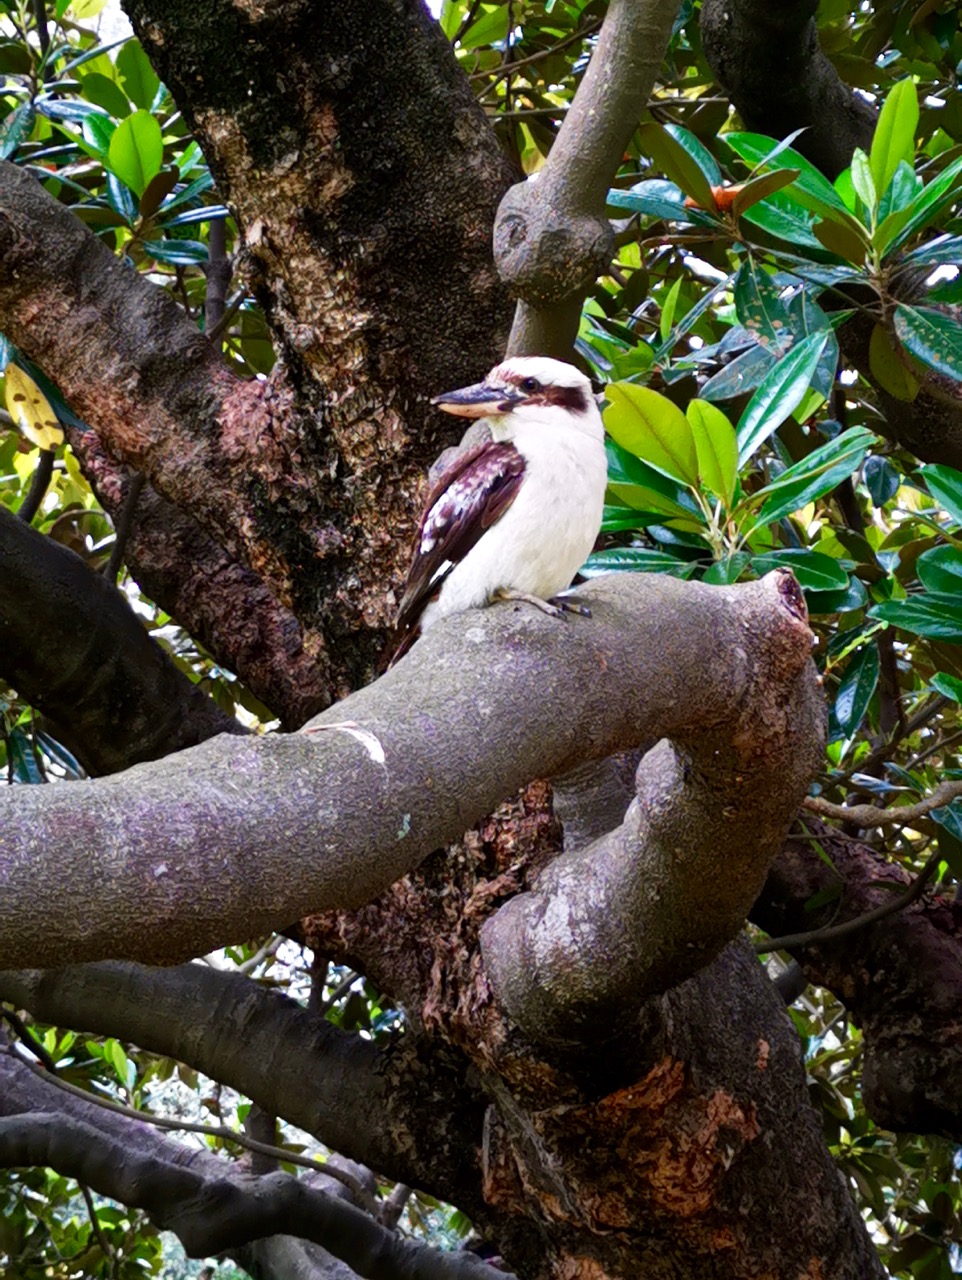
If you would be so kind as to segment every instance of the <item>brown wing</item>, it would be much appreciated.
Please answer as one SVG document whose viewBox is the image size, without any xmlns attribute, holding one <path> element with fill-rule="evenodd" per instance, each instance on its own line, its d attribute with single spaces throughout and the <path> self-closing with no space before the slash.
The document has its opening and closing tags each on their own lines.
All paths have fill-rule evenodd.
<svg viewBox="0 0 962 1280">
<path fill-rule="evenodd" d="M 518 492 L 525 468 L 524 458 L 513 444 L 488 441 L 462 454 L 443 472 L 429 494 L 418 530 L 413 561 L 398 612 L 397 629 L 402 636 L 416 627 L 421 614 L 453 568 L 468 554 L 486 530 L 494 524 L 510 505 Z"/>
</svg>

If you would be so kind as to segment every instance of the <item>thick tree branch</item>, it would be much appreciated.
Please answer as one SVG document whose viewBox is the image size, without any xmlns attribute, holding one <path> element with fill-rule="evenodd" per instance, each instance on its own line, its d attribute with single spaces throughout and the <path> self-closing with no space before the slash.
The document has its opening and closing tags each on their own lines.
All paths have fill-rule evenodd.
<svg viewBox="0 0 962 1280">
<path fill-rule="evenodd" d="M 614 233 L 604 213 L 607 193 L 658 74 L 678 6 L 674 0 L 611 0 L 591 61 L 546 162 L 535 180 L 512 187 L 500 205 L 495 226 L 495 255 L 499 272 L 519 301 L 508 346 L 509 354 L 539 353 L 567 357 L 575 339 L 583 294 L 610 262 L 614 249 Z"/>
<path fill-rule="evenodd" d="M 0 1163 L 5 1167 L 36 1165 L 49 1167 L 129 1206 L 143 1208 L 160 1228 L 175 1231 L 190 1256 L 208 1256 L 283 1232 L 318 1243 L 368 1280 L 395 1280 L 400 1273 L 416 1280 L 487 1280 L 489 1273 L 482 1262 L 467 1254 L 444 1254 L 395 1235 L 347 1202 L 282 1172 L 255 1178 L 232 1170 L 208 1154 L 180 1148 L 133 1122 L 114 1117 L 105 1122 L 103 1110 L 72 1097 L 66 1105 L 62 1096 L 36 1076 L 33 1090 L 24 1089 L 17 1076 L 34 1074 L 26 1064 L 18 1062 L 8 1052 L 0 1060 L 0 1078 L 4 1086 L 0 1107 Z M 40 1106 L 26 1110 L 19 1094 L 39 1094 Z"/>
<path fill-rule="evenodd" d="M 776 5 L 763 0 L 703 0 L 700 21 L 703 47 L 710 66 L 740 114 L 744 127 L 781 139 L 797 129 L 806 129 L 793 145 L 832 179 L 848 166 L 856 146 L 868 151 L 875 126 L 876 110 L 844 83 L 820 47 L 815 16 L 818 0 L 782 0 Z"/>
<path fill-rule="evenodd" d="M 520 604 L 461 615 L 433 629 L 395 669 L 314 722 L 314 732 L 295 736 L 213 740 L 168 759 L 86 787 L 21 788 L 0 798 L 0 864 L 5 891 L 0 900 L 0 963 L 4 967 L 45 966 L 109 957 L 172 962 L 239 938 L 259 935 L 315 910 L 363 904 L 530 779 L 664 735 L 685 743 L 743 717 L 754 692 L 775 719 L 760 729 L 794 731 L 780 698 L 798 682 L 810 641 L 795 580 L 778 571 L 758 583 L 727 588 L 643 576 L 602 578 L 585 589 L 594 617 L 557 620 Z M 758 690 L 757 673 L 776 644 L 785 645 L 783 690 Z M 756 795 L 760 812 L 770 808 L 772 795 Z M 99 852 L 93 870 L 84 851 L 90 846 Z M 748 800 L 738 815 L 749 822 Z"/>
<path fill-rule="evenodd" d="M 401 1043 L 387 1051 L 358 1036 L 339 1031 L 321 1017 L 239 975 L 193 964 L 165 970 L 115 962 L 59 969 L 0 972 L 0 998 L 48 1023 L 135 1042 L 145 1049 L 182 1062 L 228 1086 L 342 1154 L 398 1180 L 408 1181 L 442 1198 L 471 1206 L 479 1197 L 479 1172 L 475 1157 L 483 1106 L 477 1094 L 432 1065 L 431 1055 Z M 429 1090 L 434 1101 L 429 1116 L 423 1110 L 423 1093 Z"/>
<path fill-rule="evenodd" d="M 28 701 L 50 719 L 56 731 L 90 773 L 105 774 L 191 746 L 216 734 L 245 732 L 240 725 L 199 691 L 151 638 L 123 595 L 110 583 L 91 571 L 78 555 L 36 531 L 0 505 L 0 673 Z"/>
<path fill-rule="evenodd" d="M 586 848 L 565 853 L 542 874 L 534 891 L 511 898 L 483 927 L 482 948 L 488 974 L 497 999 L 530 1039 L 572 1041 L 611 1035 L 621 1010 L 695 973 L 739 932 L 820 761 L 823 747 L 823 705 L 808 668 L 808 627 L 787 624 L 760 643 L 739 713 L 720 725 L 705 723 L 697 734 L 676 733 L 672 744 L 664 740 L 643 757 L 636 779 L 637 793 L 622 824 Z M 760 638 L 769 601 L 757 599 L 758 622 L 747 612 L 741 621 L 746 630 Z"/>
<path fill-rule="evenodd" d="M 936 898 L 918 903 L 846 936 L 824 938 L 807 946 L 792 949 L 809 980 L 828 987 L 842 1001 L 862 1030 L 864 1052 L 862 1095 L 867 1109 L 878 1124 L 898 1131 L 943 1133 L 957 1140 L 962 1134 L 962 1039 L 958 1014 L 962 999 L 962 904 Z M 813 818 L 804 818 L 809 837 L 790 840 L 776 862 L 750 917 L 773 936 L 846 921 L 888 904 L 912 882 L 909 874 L 860 843 L 843 836 Z M 817 912 L 806 906 L 817 893 L 826 902 Z M 812 845 L 815 840 L 832 861 L 828 863 Z"/>
</svg>

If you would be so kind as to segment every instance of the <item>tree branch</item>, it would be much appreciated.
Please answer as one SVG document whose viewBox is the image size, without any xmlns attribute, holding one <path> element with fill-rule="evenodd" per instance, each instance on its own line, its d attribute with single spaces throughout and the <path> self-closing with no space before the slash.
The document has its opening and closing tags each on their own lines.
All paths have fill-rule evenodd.
<svg viewBox="0 0 962 1280">
<path fill-rule="evenodd" d="M 604 213 L 607 193 L 658 74 L 677 8 L 673 0 L 611 0 L 591 61 L 538 179 L 512 187 L 503 199 L 495 223 L 495 256 L 500 274 L 519 301 L 508 346 L 508 354 L 540 353 L 568 357 L 575 337 L 584 293 L 612 260 L 615 235 Z"/>
<path fill-rule="evenodd" d="M 336 1027 L 290 1000 L 234 973 L 223 973 L 195 964 L 166 969 L 108 962 L 59 969 L 0 972 L 0 999 L 27 1010 L 43 1022 L 135 1042 L 146 1050 L 180 1061 L 217 1080 L 338 1151 L 393 1178 L 408 1181 L 442 1198 L 472 1205 L 479 1197 L 477 1165 L 463 1154 L 476 1146 L 484 1107 L 476 1093 L 432 1067 L 431 1055 L 397 1044 L 388 1051 Z M 429 1087 L 434 1100 L 429 1116 L 423 1112 L 423 1091 Z"/>
<path fill-rule="evenodd" d="M 170 963 L 241 937 L 258 936 L 315 910 L 363 904 L 530 779 L 667 734 L 683 743 L 741 718 L 754 695 L 772 733 L 795 731 L 780 702 L 787 688 L 797 696 L 815 681 L 800 593 L 790 574 L 777 571 L 758 583 L 719 588 L 640 575 L 603 578 L 584 590 L 595 615 L 590 619 L 552 619 L 529 607 L 512 606 L 467 613 L 433 629 L 395 669 L 314 722 L 315 733 L 294 736 L 213 740 L 178 755 L 84 787 L 18 788 L 0 797 L 1 867 L 7 890 L 0 900 L 0 963 L 3 967 L 48 966 L 110 956 Z M 758 671 L 776 671 L 770 655 L 783 646 L 782 686 L 758 688 Z M 98 849 L 97 875 L 91 878 L 88 847 Z M 761 811 L 774 802 L 767 794 L 756 798 Z M 752 762 L 751 743 L 742 744 L 746 766 Z M 748 800 L 738 814 L 749 821 Z"/>
<path fill-rule="evenodd" d="M 750 918 L 774 937 L 822 928 L 822 935 L 805 942 L 787 944 L 801 964 L 807 980 L 825 986 L 838 997 L 861 1027 L 864 1051 L 862 1093 L 868 1112 L 878 1125 L 899 1131 L 944 1134 L 958 1140 L 962 1134 L 962 1035 L 957 1014 L 962 1000 L 962 905 L 939 898 L 917 901 L 844 936 L 834 932 L 840 925 L 887 906 L 902 896 L 893 889 L 911 890 L 912 877 L 898 865 L 811 817 L 803 825 L 810 838 L 794 837 L 778 857 Z M 824 905 L 814 911 L 807 906 L 817 894 Z"/>
<path fill-rule="evenodd" d="M 538 1041 L 598 1041 L 618 1025 L 618 1012 L 698 971 L 738 934 L 821 759 L 823 707 L 800 649 L 775 630 L 758 651 L 738 715 L 718 725 L 707 721 L 696 734 L 675 733 L 643 756 L 636 778 L 636 795 L 621 826 L 584 848 L 559 857 L 539 878 L 534 891 L 514 896 L 484 925 L 481 936 L 486 970 L 497 1000 L 530 1039 Z M 747 631 L 756 632 L 755 620 L 747 612 L 742 621 Z M 769 603 L 759 598 L 759 633 Z"/>
<path fill-rule="evenodd" d="M 89 569 L 77 554 L 47 538 L 0 506 L 0 671 L 27 701 L 49 717 L 56 731 L 90 773 L 105 774 L 180 750 L 218 734 L 243 734 L 243 728 L 194 686 L 152 639 L 119 590 Z"/>
<path fill-rule="evenodd" d="M 159 1227 L 175 1231 L 190 1256 L 208 1256 L 283 1232 L 318 1243 L 368 1280 L 395 1280 L 399 1273 L 420 1280 L 486 1280 L 490 1274 L 481 1262 L 468 1254 L 445 1254 L 396 1236 L 352 1205 L 286 1174 L 277 1173 L 255 1178 L 231 1170 L 215 1157 L 181 1148 L 146 1131 L 146 1127 L 114 1116 L 109 1128 L 95 1105 L 53 1094 L 51 1085 L 37 1079 L 33 1093 L 41 1093 L 42 1106 L 27 1111 L 22 1105 L 19 1073 L 33 1074 L 25 1064 L 16 1062 L 7 1052 L 0 1060 L 0 1078 L 4 1085 L 0 1109 L 0 1163 L 5 1167 L 41 1165 L 84 1182 L 97 1192 L 146 1211 Z"/>
<path fill-rule="evenodd" d="M 764 0 L 703 0 L 700 19 L 703 48 L 712 70 L 738 110 L 745 128 L 762 132 L 779 139 L 800 128 L 806 129 L 793 145 L 832 179 L 848 166 L 856 146 L 868 151 L 875 126 L 876 110 L 844 83 L 820 47 L 815 15 L 818 0 L 782 0 L 776 6 Z"/>
</svg>

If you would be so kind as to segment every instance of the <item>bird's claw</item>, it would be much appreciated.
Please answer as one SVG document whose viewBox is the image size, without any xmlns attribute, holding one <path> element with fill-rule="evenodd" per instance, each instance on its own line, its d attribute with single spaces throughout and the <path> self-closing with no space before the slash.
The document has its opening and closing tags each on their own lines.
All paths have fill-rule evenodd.
<svg viewBox="0 0 962 1280">
<path fill-rule="evenodd" d="M 564 597 L 553 597 L 547 602 L 553 605 L 559 614 L 564 613 L 572 613 L 578 616 L 588 618 L 592 617 L 591 609 L 587 606 L 576 601 L 568 599 Z"/>
</svg>

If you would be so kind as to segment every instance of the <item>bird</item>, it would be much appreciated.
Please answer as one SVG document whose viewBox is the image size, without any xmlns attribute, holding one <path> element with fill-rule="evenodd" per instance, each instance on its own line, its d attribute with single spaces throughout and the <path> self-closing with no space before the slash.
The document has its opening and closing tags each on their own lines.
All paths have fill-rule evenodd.
<svg viewBox="0 0 962 1280">
<path fill-rule="evenodd" d="M 588 378 L 571 364 L 543 356 L 512 357 L 495 366 L 482 382 L 433 397 L 432 404 L 449 414 L 487 420 L 492 438 L 463 452 L 445 469 L 430 490 L 416 534 L 413 559 L 398 610 L 394 664 L 421 633 L 446 616 L 504 600 L 525 600 L 554 616 L 565 610 L 587 614 L 587 609 L 555 598 L 568 586 L 594 546 L 601 525 L 607 476 L 607 462 L 602 418 Z"/>
</svg>

